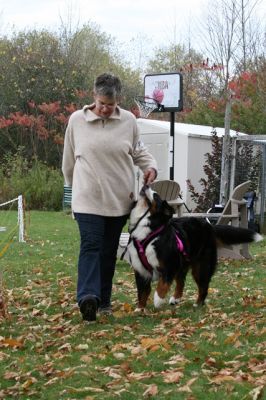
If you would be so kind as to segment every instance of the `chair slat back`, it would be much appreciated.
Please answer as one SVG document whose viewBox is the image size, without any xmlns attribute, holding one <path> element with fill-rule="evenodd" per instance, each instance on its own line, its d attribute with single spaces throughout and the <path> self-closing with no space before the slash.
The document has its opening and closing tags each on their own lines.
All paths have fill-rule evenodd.
<svg viewBox="0 0 266 400">
<path fill-rule="evenodd" d="M 162 199 L 168 201 L 177 199 L 180 193 L 180 186 L 177 182 L 168 180 L 163 180 L 159 181 L 156 181 L 152 183 L 151 188 L 159 194 Z"/>
</svg>

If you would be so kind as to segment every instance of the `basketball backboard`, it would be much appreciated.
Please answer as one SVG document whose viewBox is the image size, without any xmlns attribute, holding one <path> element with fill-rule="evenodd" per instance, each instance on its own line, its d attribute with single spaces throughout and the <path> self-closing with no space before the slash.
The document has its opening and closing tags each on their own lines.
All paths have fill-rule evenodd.
<svg viewBox="0 0 266 400">
<path fill-rule="evenodd" d="M 144 92 L 146 98 L 154 99 L 158 104 L 158 108 L 153 111 L 155 112 L 162 111 L 173 112 L 178 111 L 182 111 L 183 107 L 183 88 L 182 75 L 179 73 L 162 73 L 160 74 L 149 74 L 145 75 L 144 80 Z"/>
</svg>

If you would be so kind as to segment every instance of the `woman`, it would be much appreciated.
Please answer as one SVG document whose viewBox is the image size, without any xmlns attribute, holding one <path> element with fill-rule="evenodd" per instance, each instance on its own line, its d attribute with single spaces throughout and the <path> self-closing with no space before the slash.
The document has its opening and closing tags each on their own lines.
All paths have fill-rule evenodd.
<svg viewBox="0 0 266 400">
<path fill-rule="evenodd" d="M 112 281 L 115 269 L 116 255 L 121 231 L 127 220 L 134 197 L 134 188 L 135 180 L 134 165 L 139 166 L 144 173 L 144 184 L 151 184 L 156 177 L 157 163 L 140 141 L 138 129 L 134 115 L 118 106 L 120 100 L 122 86 L 118 77 L 105 73 L 96 78 L 93 91 L 94 103 L 75 112 L 70 117 L 65 137 L 62 168 L 66 185 L 72 186 L 72 209 L 79 228 L 80 236 L 80 249 L 78 265 L 77 300 L 83 319 L 88 322 L 96 320 L 97 309 L 102 312 L 111 313 L 111 303 Z"/>
</svg>

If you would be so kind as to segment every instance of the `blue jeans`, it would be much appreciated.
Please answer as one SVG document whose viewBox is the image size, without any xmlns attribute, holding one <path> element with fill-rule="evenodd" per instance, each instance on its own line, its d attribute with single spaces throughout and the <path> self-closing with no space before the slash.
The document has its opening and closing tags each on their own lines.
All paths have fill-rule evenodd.
<svg viewBox="0 0 266 400">
<path fill-rule="evenodd" d="M 111 302 L 112 282 L 115 270 L 116 258 L 120 235 L 123 228 L 127 221 L 128 215 L 117 217 L 107 217 L 91 214 L 75 213 L 75 218 L 78 224 L 80 235 L 80 249 L 78 265 L 77 300 L 80 305 L 81 300 L 89 296 L 96 296 L 100 307 L 106 307 L 110 306 Z"/>
</svg>

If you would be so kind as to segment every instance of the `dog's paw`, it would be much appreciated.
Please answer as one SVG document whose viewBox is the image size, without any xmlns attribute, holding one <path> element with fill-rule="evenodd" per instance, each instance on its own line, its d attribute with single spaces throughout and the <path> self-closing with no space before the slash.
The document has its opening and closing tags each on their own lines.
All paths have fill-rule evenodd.
<svg viewBox="0 0 266 400">
<path fill-rule="evenodd" d="M 204 303 L 194 303 L 193 305 L 194 309 L 201 308 L 206 304 Z"/>
<path fill-rule="evenodd" d="M 173 296 L 171 296 L 169 300 L 169 304 L 171 305 L 175 305 L 180 303 L 181 302 L 181 298 L 176 298 Z"/>
<path fill-rule="evenodd" d="M 145 308 L 136 307 L 134 310 L 134 313 L 139 314 L 145 314 L 146 312 Z"/>
<path fill-rule="evenodd" d="M 155 308 L 159 308 L 160 307 L 165 303 L 165 299 L 159 297 L 158 293 L 156 290 L 154 293 L 154 304 Z"/>
</svg>

